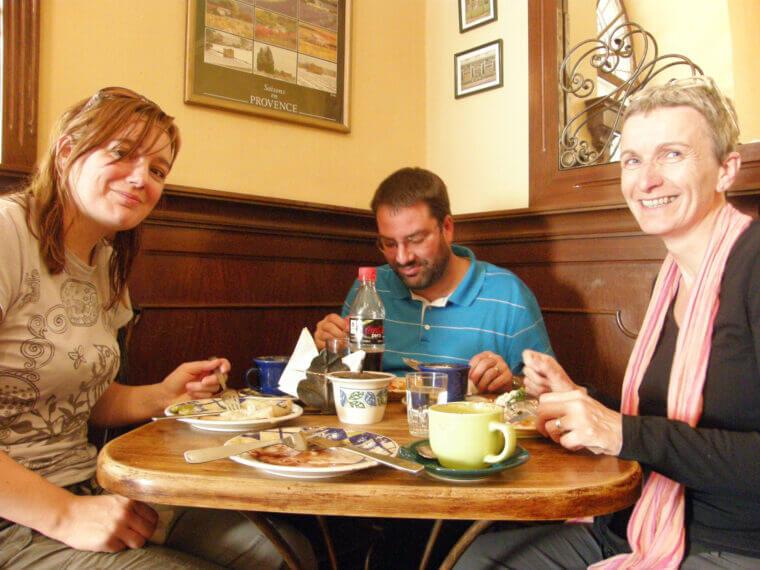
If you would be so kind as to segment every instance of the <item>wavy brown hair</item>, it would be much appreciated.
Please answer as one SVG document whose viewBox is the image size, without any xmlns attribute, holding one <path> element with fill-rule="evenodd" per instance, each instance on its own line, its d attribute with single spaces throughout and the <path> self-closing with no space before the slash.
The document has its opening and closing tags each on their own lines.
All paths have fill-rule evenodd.
<svg viewBox="0 0 760 570">
<path fill-rule="evenodd" d="M 152 148 L 160 136 L 165 133 L 169 137 L 173 165 L 180 147 L 179 131 L 172 117 L 168 115 L 155 103 L 135 92 L 121 87 L 109 87 L 100 90 L 88 99 L 80 101 L 65 111 L 56 124 L 51 134 L 50 143 L 21 199 L 26 208 L 27 220 L 30 230 L 39 240 L 41 253 L 50 274 L 58 274 L 66 268 L 65 242 L 67 213 L 73 208 L 69 179 L 72 168 L 79 159 L 110 141 L 128 125 L 136 125 L 133 141 L 129 144 L 126 154 L 120 160 L 133 156 L 140 147 Z M 122 297 L 140 244 L 140 225 L 128 230 L 117 232 L 107 240 L 113 249 L 109 264 L 111 295 L 106 308 L 113 308 Z M 64 143 L 69 151 L 66 157 L 60 152 Z"/>
</svg>

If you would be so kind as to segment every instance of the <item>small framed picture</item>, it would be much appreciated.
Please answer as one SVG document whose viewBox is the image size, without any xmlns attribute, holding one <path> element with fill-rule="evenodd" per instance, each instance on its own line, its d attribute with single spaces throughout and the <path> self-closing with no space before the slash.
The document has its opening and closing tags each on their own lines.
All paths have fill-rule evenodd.
<svg viewBox="0 0 760 570">
<path fill-rule="evenodd" d="M 493 21 L 497 21 L 497 0 L 457 0 L 459 4 L 459 23 L 460 33 L 464 32 Z"/>
<path fill-rule="evenodd" d="M 455 98 L 458 98 L 503 86 L 502 63 L 502 40 L 500 39 L 454 55 L 455 81 Z"/>
</svg>

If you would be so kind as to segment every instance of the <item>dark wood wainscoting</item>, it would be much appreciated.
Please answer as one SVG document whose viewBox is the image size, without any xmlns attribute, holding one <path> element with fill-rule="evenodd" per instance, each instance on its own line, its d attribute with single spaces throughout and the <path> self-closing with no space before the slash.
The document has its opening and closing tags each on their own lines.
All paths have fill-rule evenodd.
<svg viewBox="0 0 760 570">
<path fill-rule="evenodd" d="M 169 190 L 162 206 L 146 222 L 143 246 L 131 283 L 132 298 L 142 311 L 131 342 L 131 382 L 155 382 L 183 361 L 222 354 L 231 359 L 237 383 L 254 355 L 290 353 L 303 326 L 312 327 L 327 312 L 338 310 L 358 265 L 380 261 L 373 244 L 374 222 L 367 212 L 182 190 Z M 538 213 L 523 212 L 458 216 L 456 226 L 457 241 L 473 248 L 479 257 L 513 270 L 533 289 L 540 302 L 557 355 L 570 374 L 614 399 L 619 394 L 622 377 L 664 249 L 658 240 L 641 235 L 635 222 L 624 207 L 580 212 Z"/>
<path fill-rule="evenodd" d="M 174 188 L 166 192 L 161 205 L 145 223 L 142 250 L 129 285 L 133 301 L 140 310 L 139 323 L 134 327 L 130 344 L 130 382 L 141 383 L 158 381 L 182 361 L 224 354 L 233 364 L 232 381 L 239 386 L 253 356 L 272 354 L 290 354 L 304 325 L 313 330 L 315 323 L 327 313 L 337 311 L 361 264 L 377 264 L 380 258 L 374 246 L 374 222 L 368 212 L 300 203 L 260 199 Z"/>
<path fill-rule="evenodd" d="M 522 278 L 535 294 L 541 307 L 554 349 L 561 364 L 576 381 L 593 387 L 607 399 L 618 400 L 623 375 L 664 251 L 659 241 L 639 234 L 637 225 L 625 208 L 581 212 L 545 214 L 506 214 L 496 217 L 474 216 L 460 219 L 457 226 L 461 241 L 474 249 L 479 257 L 512 270 Z"/>
<path fill-rule="evenodd" d="M 254 355 L 290 352 L 303 325 L 312 327 L 327 312 L 338 310 L 358 266 L 381 260 L 373 245 L 374 223 L 368 212 L 180 189 L 169 190 L 162 206 L 147 221 L 143 249 L 131 285 L 132 296 L 143 312 L 131 343 L 132 370 L 140 370 L 138 382 L 158 380 L 181 361 L 220 354 L 230 357 L 237 383 Z M 456 240 L 474 249 L 479 257 L 515 271 L 535 293 L 540 304 L 559 360 L 571 376 L 614 402 L 619 396 L 625 367 L 644 314 L 654 280 L 665 252 L 660 240 L 642 234 L 625 206 L 577 211 L 545 212 L 519 211 L 457 216 Z M 735 204 L 757 217 L 758 195 L 745 193 L 733 199 Z"/>
<path fill-rule="evenodd" d="M 554 349 L 561 364 L 576 381 L 587 385 L 610 402 L 619 400 L 625 368 L 648 303 L 650 292 L 666 250 L 659 240 L 642 234 L 626 207 L 622 206 L 579 211 L 549 212 L 504 212 L 457 217 L 457 241 L 471 247 L 479 257 L 512 270 L 522 278 L 535 294 L 541 307 Z M 745 193 L 731 198 L 733 203 L 748 214 L 758 217 L 760 204 L 759 193 Z"/>
<path fill-rule="evenodd" d="M 290 353 L 303 326 L 313 327 L 325 313 L 337 310 L 360 265 L 380 263 L 381 258 L 374 246 L 374 221 L 368 211 L 169 187 L 160 206 L 145 223 L 143 247 L 130 284 L 133 301 L 141 310 L 139 322 L 133 329 L 130 347 L 130 383 L 156 382 L 184 361 L 216 355 L 228 356 L 233 365 L 233 381 L 237 386 L 254 355 Z M 626 208 L 618 206 L 574 211 L 532 212 L 528 210 L 456 216 L 456 241 L 472 248 L 479 257 L 515 271 L 535 293 L 544 315 L 556 354 L 570 375 L 610 399 L 618 399 L 625 367 L 643 316 L 664 249 L 659 240 L 643 235 Z M 734 204 L 757 218 L 760 211 L 760 191 L 746 191 L 731 197 Z M 19 183 L 20 175 L 0 173 L 0 187 Z"/>
</svg>

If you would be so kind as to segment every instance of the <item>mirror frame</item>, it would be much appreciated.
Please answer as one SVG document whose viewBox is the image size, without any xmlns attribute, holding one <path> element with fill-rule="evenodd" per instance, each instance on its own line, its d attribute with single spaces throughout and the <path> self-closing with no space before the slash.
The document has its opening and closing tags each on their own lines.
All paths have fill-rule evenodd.
<svg viewBox="0 0 760 570">
<path fill-rule="evenodd" d="M 559 104 L 561 95 L 558 81 L 559 57 L 562 46 L 562 0 L 529 0 L 528 6 L 529 48 L 529 122 L 530 126 L 529 157 L 529 184 L 530 208 L 537 210 L 572 209 L 624 205 L 620 189 L 620 167 L 618 162 L 561 170 L 559 166 Z M 741 144 L 742 168 L 730 194 L 751 190 L 760 190 L 760 143 Z"/>
<path fill-rule="evenodd" d="M 2 150 L 0 158 L 0 170 L 27 173 L 33 169 L 36 160 L 37 145 L 40 19 L 40 0 L 5 0 L 3 4 L 3 62 L 2 75 L 3 87 L 2 132 Z"/>
</svg>

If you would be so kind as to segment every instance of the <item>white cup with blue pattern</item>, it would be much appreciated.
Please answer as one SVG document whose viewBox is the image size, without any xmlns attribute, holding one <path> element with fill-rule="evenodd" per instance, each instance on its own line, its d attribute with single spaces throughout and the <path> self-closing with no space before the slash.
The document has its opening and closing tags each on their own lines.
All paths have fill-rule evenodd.
<svg viewBox="0 0 760 570">
<path fill-rule="evenodd" d="M 391 381 L 395 376 L 389 373 L 379 372 L 361 372 L 341 371 L 327 374 L 332 384 L 335 404 L 338 417 L 342 423 L 360 425 L 379 423 L 383 418 L 388 399 L 388 388 Z"/>
</svg>

